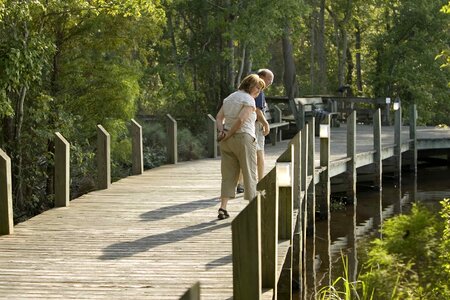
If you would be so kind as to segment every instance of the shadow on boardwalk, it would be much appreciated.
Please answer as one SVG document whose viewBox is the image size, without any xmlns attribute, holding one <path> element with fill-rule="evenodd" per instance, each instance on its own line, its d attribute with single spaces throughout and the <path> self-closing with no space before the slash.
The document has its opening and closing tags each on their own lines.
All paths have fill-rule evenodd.
<svg viewBox="0 0 450 300">
<path fill-rule="evenodd" d="M 196 236 L 214 231 L 229 226 L 229 222 L 223 222 L 221 223 L 217 220 L 213 220 L 201 223 L 165 233 L 148 236 L 134 241 L 116 243 L 109 246 L 102 251 L 105 253 L 98 258 L 102 260 L 114 260 L 132 256 L 139 253 L 147 251 L 158 246 L 177 242 Z"/>
<path fill-rule="evenodd" d="M 141 214 L 140 216 L 143 221 L 156 221 L 165 219 L 171 217 L 192 212 L 196 210 L 216 206 L 218 202 L 217 198 L 211 198 L 209 199 L 205 199 L 193 201 L 176 205 L 167 206 L 163 207 Z"/>
</svg>

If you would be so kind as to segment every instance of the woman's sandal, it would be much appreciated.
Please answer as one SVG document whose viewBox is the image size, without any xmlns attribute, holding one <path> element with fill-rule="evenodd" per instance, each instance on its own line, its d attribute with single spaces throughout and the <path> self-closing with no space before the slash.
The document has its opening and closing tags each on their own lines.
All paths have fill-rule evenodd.
<svg viewBox="0 0 450 300">
<path fill-rule="evenodd" d="M 229 218 L 229 214 L 228 214 L 227 210 L 220 208 L 219 207 L 218 214 L 218 219 L 222 220 L 228 218 Z"/>
</svg>

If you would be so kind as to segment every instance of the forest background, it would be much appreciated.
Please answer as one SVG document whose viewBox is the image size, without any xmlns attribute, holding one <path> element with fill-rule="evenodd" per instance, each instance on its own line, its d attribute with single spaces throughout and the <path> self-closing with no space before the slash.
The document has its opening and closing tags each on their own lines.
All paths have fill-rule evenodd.
<svg viewBox="0 0 450 300">
<path fill-rule="evenodd" d="M 165 131 L 161 119 L 168 112 L 179 121 L 179 149 L 181 158 L 186 160 L 204 156 L 204 122 L 208 113 L 215 116 L 222 99 L 234 90 L 243 76 L 260 68 L 269 68 L 275 72 L 275 82 L 266 93 L 275 96 L 299 96 L 317 94 L 336 94 L 339 87 L 348 85 L 353 96 L 400 98 L 406 110 L 410 104 L 417 104 L 420 125 L 450 124 L 449 77 L 449 24 L 450 2 L 438 0 L 164 0 L 0 0 L 0 146 L 12 159 L 14 218 L 16 223 L 51 207 L 53 202 L 53 168 L 54 132 L 60 132 L 71 144 L 71 198 L 95 189 L 95 166 L 96 124 L 102 124 L 112 136 L 112 174 L 115 180 L 130 173 L 130 141 L 127 127 L 131 119 L 147 116 L 144 128 L 146 169 L 163 163 Z"/>
</svg>

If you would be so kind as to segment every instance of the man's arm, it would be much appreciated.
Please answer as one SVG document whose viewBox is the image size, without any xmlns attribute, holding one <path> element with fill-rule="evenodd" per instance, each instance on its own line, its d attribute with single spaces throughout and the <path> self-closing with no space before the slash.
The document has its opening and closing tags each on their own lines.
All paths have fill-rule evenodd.
<svg viewBox="0 0 450 300">
<path fill-rule="evenodd" d="M 268 135 L 270 132 L 270 127 L 268 122 L 266 119 L 264 114 L 262 110 L 258 108 L 256 108 L 257 119 L 263 126 L 263 132 L 264 136 Z"/>
</svg>

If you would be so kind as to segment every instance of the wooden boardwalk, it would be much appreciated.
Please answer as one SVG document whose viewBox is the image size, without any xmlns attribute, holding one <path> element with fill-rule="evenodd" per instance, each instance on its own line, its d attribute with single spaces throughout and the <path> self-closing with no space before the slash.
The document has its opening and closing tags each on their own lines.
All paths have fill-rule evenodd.
<svg viewBox="0 0 450 300">
<path fill-rule="evenodd" d="M 93 192 L 71 201 L 70 207 L 53 209 L 15 226 L 13 235 L 0 236 L 0 299 L 9 299 L 179 299 L 190 286 L 200 280 L 202 299 L 232 299 L 231 233 L 230 221 L 249 203 L 240 198 L 230 201 L 229 210 L 232 218 L 222 221 L 217 220 L 218 198 L 220 190 L 220 159 L 206 159 L 174 165 L 168 165 L 147 171 L 142 175 L 128 177 L 112 184 L 111 189 Z M 267 145 L 266 152 L 267 159 L 266 172 L 272 168 L 276 159 L 285 149 L 287 141 L 272 146 Z M 345 155 L 345 140 L 338 137 L 343 128 L 338 128 L 332 138 L 332 160 Z M 364 142 L 364 129 L 361 134 L 358 152 L 370 146 L 370 142 Z M 389 144 L 392 130 L 385 127 L 383 144 Z M 439 137 L 444 136 L 450 140 L 449 130 L 440 132 Z"/>
</svg>

